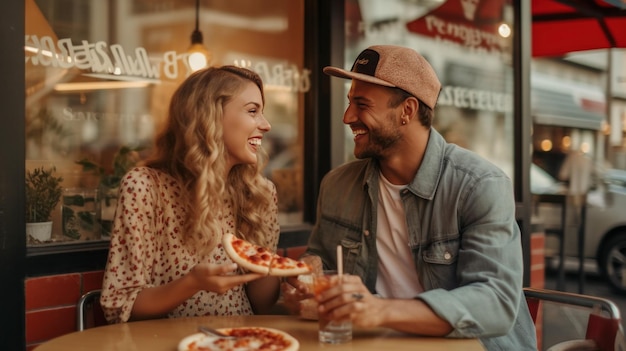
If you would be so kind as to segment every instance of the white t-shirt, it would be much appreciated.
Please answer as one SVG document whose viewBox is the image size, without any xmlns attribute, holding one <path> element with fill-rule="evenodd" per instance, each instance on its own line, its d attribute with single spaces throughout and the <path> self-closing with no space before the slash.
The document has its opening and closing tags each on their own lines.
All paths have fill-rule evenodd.
<svg viewBox="0 0 626 351">
<path fill-rule="evenodd" d="M 380 178 L 377 225 L 378 274 L 376 284 L 376 292 L 384 298 L 412 298 L 424 290 L 419 281 L 415 265 L 408 242 L 408 230 L 400 193 L 407 185 L 392 185 L 381 173 Z"/>
</svg>

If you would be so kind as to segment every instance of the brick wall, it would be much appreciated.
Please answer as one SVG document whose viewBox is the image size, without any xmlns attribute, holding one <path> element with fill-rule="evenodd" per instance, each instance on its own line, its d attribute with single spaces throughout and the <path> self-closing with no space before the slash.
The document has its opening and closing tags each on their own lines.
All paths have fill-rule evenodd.
<svg viewBox="0 0 626 351">
<path fill-rule="evenodd" d="M 530 283 L 530 287 L 537 288 L 545 288 L 545 235 L 543 231 L 534 231 L 531 235 Z M 538 350 L 542 350 L 543 329 L 542 316 L 542 308 L 539 308 L 535 324 L 538 344 Z"/>
<path fill-rule="evenodd" d="M 102 283 L 103 271 L 85 272 L 31 278 L 27 278 L 25 282 L 25 292 L 26 350 L 30 351 L 40 344 L 50 339 L 72 332 L 76 330 L 76 304 L 82 294 L 101 287 Z"/>
</svg>

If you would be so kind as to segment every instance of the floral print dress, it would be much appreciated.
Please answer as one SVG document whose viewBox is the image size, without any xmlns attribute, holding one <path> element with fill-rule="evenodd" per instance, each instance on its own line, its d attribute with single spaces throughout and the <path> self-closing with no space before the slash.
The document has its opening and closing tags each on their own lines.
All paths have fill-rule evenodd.
<svg viewBox="0 0 626 351">
<path fill-rule="evenodd" d="M 188 249 L 183 243 L 181 234 L 186 216 L 184 207 L 180 206 L 182 193 L 180 184 L 172 177 L 161 171 L 145 167 L 136 167 L 127 173 L 122 181 L 115 217 L 108 258 L 104 275 L 101 302 L 106 318 L 110 323 L 125 322 L 129 319 L 134 302 L 138 294 L 142 289 L 166 284 L 185 275 L 197 264 L 204 261 L 214 264 L 233 263 L 224 251 L 221 242 L 208 256 L 202 256 Z M 200 291 L 170 312 L 167 317 L 199 316 L 206 315 L 249 315 L 253 312 L 243 285 L 239 285 L 223 294 L 205 291 Z M 279 229 L 277 218 L 276 190 L 272 185 L 274 202 L 266 218 L 274 228 L 271 249 L 275 250 L 278 241 Z M 230 203 L 226 203 L 220 217 L 224 231 L 234 231 L 234 215 Z"/>
</svg>

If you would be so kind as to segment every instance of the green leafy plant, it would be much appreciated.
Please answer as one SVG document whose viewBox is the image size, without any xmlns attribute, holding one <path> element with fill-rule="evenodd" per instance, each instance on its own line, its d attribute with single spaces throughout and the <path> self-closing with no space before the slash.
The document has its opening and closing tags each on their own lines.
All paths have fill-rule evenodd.
<svg viewBox="0 0 626 351">
<path fill-rule="evenodd" d="M 41 167 L 26 172 L 26 177 L 25 181 L 26 189 L 26 213 L 27 217 L 26 221 L 30 223 L 50 221 L 52 211 L 60 201 L 62 192 L 61 183 L 64 178 L 55 176 L 56 168 L 45 169 Z"/>
<path fill-rule="evenodd" d="M 144 147 L 134 147 L 122 146 L 116 153 L 113 158 L 112 171 L 108 172 L 99 164 L 86 159 L 75 162 L 82 166 L 84 172 L 92 172 L 99 176 L 99 183 L 98 187 L 99 197 L 102 200 L 98 219 L 101 230 L 101 234 L 104 236 L 110 235 L 112 224 L 112 211 L 110 211 L 116 203 L 118 195 L 117 191 L 123 177 L 130 169 L 136 165 L 139 160 L 137 152 L 142 150 Z"/>
<path fill-rule="evenodd" d="M 114 156 L 111 173 L 107 173 L 104 167 L 87 159 L 83 159 L 75 162 L 83 167 L 83 171 L 88 172 L 95 172 L 100 177 L 99 186 L 101 190 L 113 189 L 119 187 L 122 178 L 129 169 L 136 165 L 138 158 L 136 152 L 141 150 L 143 148 L 133 148 L 125 146 L 122 146 Z"/>
<path fill-rule="evenodd" d="M 77 189 L 75 193 L 72 193 L 70 188 L 70 193 L 64 195 L 62 203 L 62 229 L 64 235 L 77 240 L 81 238 L 81 232 L 93 232 L 99 229 L 97 226 L 96 212 L 96 199 L 95 192 L 83 189 Z"/>
</svg>

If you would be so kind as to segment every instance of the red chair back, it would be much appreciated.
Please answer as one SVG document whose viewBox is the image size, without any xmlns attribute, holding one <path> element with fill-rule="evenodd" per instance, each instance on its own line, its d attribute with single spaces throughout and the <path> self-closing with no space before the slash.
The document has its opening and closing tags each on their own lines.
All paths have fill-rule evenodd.
<svg viewBox="0 0 626 351">
<path fill-rule="evenodd" d="M 615 346 L 616 336 L 618 335 L 618 331 L 620 327 L 620 320 L 600 315 L 596 313 L 591 313 L 589 316 L 586 333 L 586 339 L 594 340 L 601 350 L 609 350 L 613 351 Z"/>
<path fill-rule="evenodd" d="M 585 339 L 575 340 L 568 340 L 550 347 L 561 350 L 575 350 L 577 346 L 584 344 L 587 345 L 591 339 L 596 345 L 598 350 L 605 351 L 624 351 L 623 347 L 626 343 L 621 326 L 621 317 L 619 309 L 613 302 L 607 299 L 593 296 L 557 291 L 547 289 L 527 288 L 523 288 L 528 306 L 533 322 L 537 323 L 537 318 L 540 312 L 540 308 L 545 301 L 573 306 L 585 307 L 591 309 L 587 322 Z M 551 322 L 543 320 L 544 325 Z"/>
</svg>

